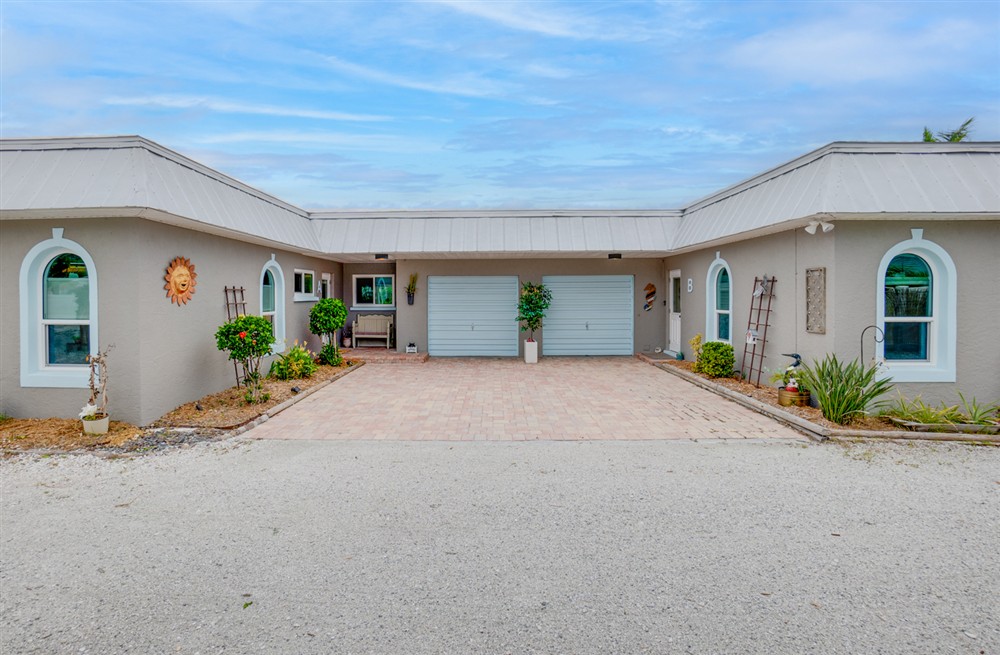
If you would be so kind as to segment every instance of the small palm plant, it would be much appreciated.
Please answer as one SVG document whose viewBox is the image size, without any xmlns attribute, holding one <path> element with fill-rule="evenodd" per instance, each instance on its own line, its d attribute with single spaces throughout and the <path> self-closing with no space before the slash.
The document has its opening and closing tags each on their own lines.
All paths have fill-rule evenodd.
<svg viewBox="0 0 1000 655">
<path fill-rule="evenodd" d="M 858 359 L 848 362 L 840 362 L 834 354 L 830 354 L 820 361 L 799 367 L 798 377 L 802 386 L 809 389 L 818 402 L 823 416 L 834 423 L 847 424 L 853 417 L 865 414 L 868 408 L 875 405 L 877 400 L 892 388 L 891 378 L 877 378 L 878 366 L 865 367 Z"/>
</svg>

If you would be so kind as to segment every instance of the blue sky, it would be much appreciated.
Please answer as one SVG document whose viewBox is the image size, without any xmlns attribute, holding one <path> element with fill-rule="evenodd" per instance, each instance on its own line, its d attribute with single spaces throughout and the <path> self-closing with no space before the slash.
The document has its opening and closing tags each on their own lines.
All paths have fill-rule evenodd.
<svg viewBox="0 0 1000 655">
<path fill-rule="evenodd" d="M 1000 141 L 1000 2 L 401 2 L 4 2 L 0 2 L 0 132 L 4 137 L 139 134 L 305 208 L 449 207 L 598 208 L 675 208 L 833 141 L 919 141 L 922 129 L 949 130 L 975 115 L 973 141 Z"/>
</svg>

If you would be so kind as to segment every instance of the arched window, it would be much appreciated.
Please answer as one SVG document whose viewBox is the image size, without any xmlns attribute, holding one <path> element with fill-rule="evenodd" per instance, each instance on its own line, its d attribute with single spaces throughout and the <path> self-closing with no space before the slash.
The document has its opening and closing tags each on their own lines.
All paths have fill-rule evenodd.
<svg viewBox="0 0 1000 655">
<path fill-rule="evenodd" d="M 883 257 L 878 272 L 877 323 L 884 332 L 884 341 L 878 345 L 878 352 L 893 379 L 900 382 L 939 381 L 954 381 L 957 328 L 956 298 L 957 274 L 950 256 L 938 244 L 922 239 L 922 230 L 912 230 L 913 238 L 895 245 Z"/>
<path fill-rule="evenodd" d="M 53 238 L 37 244 L 23 259 L 20 274 L 21 383 L 24 387 L 87 387 L 89 376 L 88 355 L 98 353 L 97 327 L 97 284 L 96 267 L 88 252 L 78 243 L 62 238 L 63 229 L 55 228 Z"/>
<path fill-rule="evenodd" d="M 278 353 L 285 351 L 285 297 L 283 273 L 273 254 L 271 258 L 263 267 L 260 279 L 261 316 L 268 318 L 272 325 L 275 338 L 273 352 Z"/>
<path fill-rule="evenodd" d="M 728 264 L 720 257 L 720 253 L 716 253 L 716 258 L 710 265 L 706 281 L 706 341 L 722 341 L 730 343 L 731 339 L 732 281 Z"/>
</svg>

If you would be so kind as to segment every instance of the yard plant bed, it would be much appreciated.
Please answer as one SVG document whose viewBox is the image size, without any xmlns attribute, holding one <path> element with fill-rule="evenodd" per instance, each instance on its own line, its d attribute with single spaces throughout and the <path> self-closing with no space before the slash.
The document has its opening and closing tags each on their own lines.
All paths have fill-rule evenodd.
<svg viewBox="0 0 1000 655">
<path fill-rule="evenodd" d="M 243 390 L 235 387 L 183 405 L 165 415 L 146 428 L 119 421 L 111 421 L 109 433 L 102 435 L 85 435 L 79 419 L 7 419 L 0 422 L 0 450 L 8 454 L 24 451 L 100 451 L 114 453 L 142 453 L 224 437 L 231 430 L 247 424 L 282 405 L 346 374 L 360 363 L 351 362 L 338 367 L 322 365 L 310 378 L 282 381 L 268 378 L 263 389 L 272 395 L 266 403 L 248 405 L 243 398 Z M 300 389 L 298 394 L 291 393 L 292 386 Z"/>
<path fill-rule="evenodd" d="M 264 392 L 270 394 L 270 398 L 264 403 L 248 404 L 243 400 L 244 389 L 235 387 L 185 404 L 166 414 L 153 423 L 151 427 L 197 427 L 229 430 L 242 426 L 261 416 L 277 406 L 313 388 L 341 377 L 360 364 L 352 361 L 338 367 L 322 365 L 308 378 L 289 380 L 285 381 L 267 378 L 264 383 Z M 293 387 L 298 389 L 298 395 L 292 392 Z"/>
<path fill-rule="evenodd" d="M 842 429 L 846 427 L 868 431 L 895 431 L 899 429 L 893 422 L 886 418 L 874 416 L 855 416 L 847 426 L 836 424 L 824 418 L 820 409 L 809 406 L 783 406 L 779 404 L 777 387 L 768 385 L 756 386 L 752 383 L 734 378 L 713 378 L 693 371 L 693 361 L 664 359 L 666 360 L 656 360 L 657 365 L 666 365 L 683 370 L 692 375 L 697 376 L 709 382 L 717 384 L 742 395 L 747 396 L 828 429 Z"/>
</svg>

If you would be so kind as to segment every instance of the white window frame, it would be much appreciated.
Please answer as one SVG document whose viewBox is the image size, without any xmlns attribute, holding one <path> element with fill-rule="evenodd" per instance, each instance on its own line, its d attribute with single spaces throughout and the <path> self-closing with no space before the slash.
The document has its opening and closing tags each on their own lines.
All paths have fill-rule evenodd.
<svg viewBox="0 0 1000 655">
<path fill-rule="evenodd" d="M 318 299 L 316 283 L 316 276 L 314 270 L 302 269 L 295 268 L 294 270 L 293 287 L 294 295 L 293 302 L 302 302 L 315 301 Z M 308 291 L 305 290 L 307 276 L 310 281 L 312 289 Z"/>
<path fill-rule="evenodd" d="M 321 275 L 320 287 L 320 292 L 319 294 L 321 299 L 332 298 L 332 274 L 323 272 Z"/>
<path fill-rule="evenodd" d="M 911 229 L 911 239 L 897 243 L 886 252 L 879 265 L 876 281 L 876 324 L 883 333 L 887 322 L 885 314 L 885 277 L 889 265 L 896 256 L 903 254 L 913 254 L 925 261 L 931 270 L 931 318 L 922 317 L 906 318 L 906 322 L 928 322 L 928 359 L 919 361 L 905 360 L 885 360 L 885 342 L 876 343 L 876 355 L 881 365 L 882 375 L 890 377 L 896 382 L 956 382 L 957 326 L 957 271 L 953 261 L 946 251 L 936 243 L 923 239 L 923 229 Z"/>
<path fill-rule="evenodd" d="M 22 262 L 19 278 L 20 346 L 20 382 L 22 387 L 87 388 L 89 384 L 89 365 L 48 365 L 46 361 L 46 345 L 45 324 L 43 320 L 44 272 L 51 260 L 62 254 L 72 254 L 81 258 L 87 268 L 89 311 L 89 355 L 97 355 L 99 348 L 99 315 L 97 270 L 93 258 L 79 243 L 63 238 L 64 228 L 53 228 L 52 238 L 36 244 L 26 255 Z M 83 324 L 83 321 L 73 320 L 72 325 Z"/>
<path fill-rule="evenodd" d="M 352 298 L 353 302 L 351 310 L 370 310 L 374 309 L 387 310 L 396 310 L 396 278 L 395 274 L 379 273 L 371 273 L 369 274 L 356 274 L 352 276 Z M 385 277 L 391 278 L 392 282 L 392 299 L 390 305 L 374 304 L 362 304 L 357 301 L 357 286 L 356 282 L 358 278 L 373 278 L 373 287 L 374 285 L 374 278 Z"/>
<path fill-rule="evenodd" d="M 706 341 L 719 341 L 731 344 L 733 332 L 732 307 L 734 292 L 734 279 L 731 268 L 725 260 L 721 258 L 721 252 L 716 252 L 716 259 L 710 264 L 706 278 L 706 302 L 705 329 Z M 730 289 L 728 310 L 716 310 L 717 278 L 721 270 L 726 270 L 729 277 Z M 718 316 L 723 313 L 729 315 L 729 339 L 718 338 Z"/>
<path fill-rule="evenodd" d="M 272 347 L 272 353 L 280 353 L 286 351 L 285 312 L 285 283 L 282 269 L 276 260 L 276 256 L 272 254 L 271 259 L 267 261 L 261 270 L 258 287 L 259 297 L 259 312 L 260 316 L 273 315 L 272 323 L 274 331 L 275 341 Z M 266 314 L 263 309 L 263 285 L 265 274 L 270 270 L 274 284 L 274 312 Z"/>
</svg>

